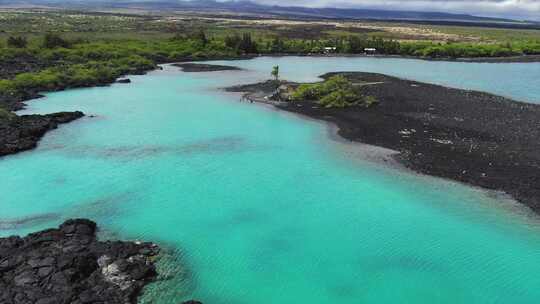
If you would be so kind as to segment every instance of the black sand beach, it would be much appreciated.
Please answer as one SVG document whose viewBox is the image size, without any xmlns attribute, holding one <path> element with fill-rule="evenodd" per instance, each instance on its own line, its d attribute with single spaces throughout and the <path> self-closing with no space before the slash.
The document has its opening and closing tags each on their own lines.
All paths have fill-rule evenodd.
<svg viewBox="0 0 540 304">
<path fill-rule="evenodd" d="M 259 102 L 271 103 L 280 109 L 335 123 L 341 136 L 349 140 L 388 148 L 401 152 L 395 157 L 406 166 L 421 173 L 450 179 L 489 189 L 504 191 L 540 214 L 540 109 L 540 105 L 528 104 L 485 93 L 456 89 L 401 79 L 379 74 L 350 72 L 340 73 L 356 83 L 370 83 L 363 87 L 364 93 L 376 97 L 380 103 L 374 107 L 322 108 L 313 102 L 291 103 L 270 101 L 264 97 L 272 94 L 276 87 L 269 82 L 259 84 L 233 87 L 226 90 L 236 92 L 247 92 L 246 97 Z M 327 74 L 322 77 L 327 78 L 334 74 Z"/>
</svg>

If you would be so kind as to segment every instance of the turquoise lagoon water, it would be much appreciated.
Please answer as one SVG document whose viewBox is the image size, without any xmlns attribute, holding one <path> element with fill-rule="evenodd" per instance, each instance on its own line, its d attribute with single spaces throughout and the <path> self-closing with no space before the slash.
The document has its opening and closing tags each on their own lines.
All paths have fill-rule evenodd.
<svg viewBox="0 0 540 304">
<path fill-rule="evenodd" d="M 540 296 L 540 227 L 538 218 L 511 200 L 457 183 L 415 174 L 373 160 L 373 149 L 335 139 L 327 125 L 259 105 L 239 102 L 239 95 L 219 92 L 219 87 L 265 79 L 273 64 L 280 63 L 284 77 L 294 80 L 316 80 L 315 76 L 324 72 L 343 69 L 383 72 L 409 78 L 499 93 L 502 85 L 507 96 L 532 102 L 539 101 L 540 86 L 530 85 L 540 79 L 539 64 L 470 64 L 371 59 L 258 58 L 250 61 L 227 62 L 249 69 L 240 72 L 184 73 L 171 66 L 144 76 L 132 76 L 132 84 L 58 92 L 31 103 L 25 112 L 43 113 L 79 109 L 92 116 L 61 127 L 47 135 L 36 150 L 0 159 L 0 220 L 31 219 L 20 225 L 1 225 L 0 235 L 21 234 L 58 224 L 69 217 L 89 217 L 101 224 L 103 237 L 158 241 L 169 253 L 160 263 L 161 271 L 172 276 L 151 286 L 142 301 L 150 303 L 177 303 L 184 299 L 195 298 L 210 304 L 243 303 L 537 303 Z"/>
<path fill-rule="evenodd" d="M 309 57 L 278 57 L 269 59 L 265 57 L 254 60 L 248 60 L 237 63 L 236 65 L 252 71 L 264 71 L 262 79 L 266 78 L 273 65 L 279 65 L 282 73 L 285 77 L 300 81 L 318 81 L 318 76 L 328 72 L 343 71 L 361 71 L 386 74 L 402 78 L 432 83 L 457 88 L 484 91 L 522 101 L 533 103 L 540 103 L 540 63 L 472 63 L 399 59 L 373 58 L 346 58 L 324 57 L 317 58 Z M 227 64 L 227 61 L 216 61 L 216 63 Z"/>
</svg>

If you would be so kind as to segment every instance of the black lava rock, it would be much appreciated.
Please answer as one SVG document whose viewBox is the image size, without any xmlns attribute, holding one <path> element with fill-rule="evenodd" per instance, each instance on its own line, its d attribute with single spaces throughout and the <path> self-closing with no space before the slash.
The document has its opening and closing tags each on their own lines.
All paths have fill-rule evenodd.
<svg viewBox="0 0 540 304">
<path fill-rule="evenodd" d="M 84 116 L 83 112 L 78 111 L 74 112 L 65 112 L 43 115 L 26 115 L 18 116 L 14 115 L 9 118 L 0 118 L 0 156 L 11 154 L 35 148 L 40 139 L 44 136 L 47 131 L 57 128 L 59 124 L 67 123 L 80 118 Z"/>
<path fill-rule="evenodd" d="M 179 67 L 181 68 L 183 72 L 204 72 L 225 71 L 234 71 L 241 70 L 240 68 L 232 66 L 218 65 L 211 64 L 191 63 L 181 63 L 179 64 L 173 64 L 173 66 Z"/>
<path fill-rule="evenodd" d="M 136 303 L 136 299 L 142 288 L 156 277 L 156 271 L 151 259 L 160 252 L 156 245 L 149 243 L 136 243 L 117 241 L 109 241 L 101 242 L 96 239 L 96 223 L 85 219 L 67 220 L 57 229 L 50 229 L 31 234 L 23 238 L 16 236 L 0 239 L 0 303 L 35 303 L 39 304 L 86 303 Z"/>
</svg>

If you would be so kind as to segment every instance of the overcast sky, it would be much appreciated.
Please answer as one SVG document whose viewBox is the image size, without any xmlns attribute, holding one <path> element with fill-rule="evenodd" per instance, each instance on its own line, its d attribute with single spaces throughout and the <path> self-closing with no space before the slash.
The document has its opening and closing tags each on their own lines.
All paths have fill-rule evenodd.
<svg viewBox="0 0 540 304">
<path fill-rule="evenodd" d="M 294 5 L 316 7 L 351 7 L 402 10 L 437 11 L 444 12 L 463 13 L 488 16 L 494 16 L 514 18 L 523 18 L 540 20 L 540 0 L 254 0 L 255 2 L 268 4 L 285 5 L 289 6 Z"/>
</svg>

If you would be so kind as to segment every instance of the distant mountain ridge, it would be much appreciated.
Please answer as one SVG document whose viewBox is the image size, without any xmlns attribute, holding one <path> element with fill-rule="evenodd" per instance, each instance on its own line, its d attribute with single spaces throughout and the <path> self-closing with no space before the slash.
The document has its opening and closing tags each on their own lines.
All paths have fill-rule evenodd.
<svg viewBox="0 0 540 304">
<path fill-rule="evenodd" d="M 62 0 L 0 0 L 0 5 L 18 4 L 68 8 L 85 8 L 89 9 L 97 7 L 106 8 L 135 8 L 153 10 L 190 10 L 210 13 L 215 12 L 227 12 L 241 14 L 249 14 L 301 18 L 351 19 L 383 20 L 441 21 L 460 22 L 495 23 L 529 23 L 509 19 L 474 16 L 474 15 L 437 12 L 425 12 L 413 11 L 343 8 L 312 8 L 312 7 L 265 5 L 243 0 L 219 2 L 214 0 L 195 0 L 191 1 L 173 0 L 98 0 Z"/>
</svg>

